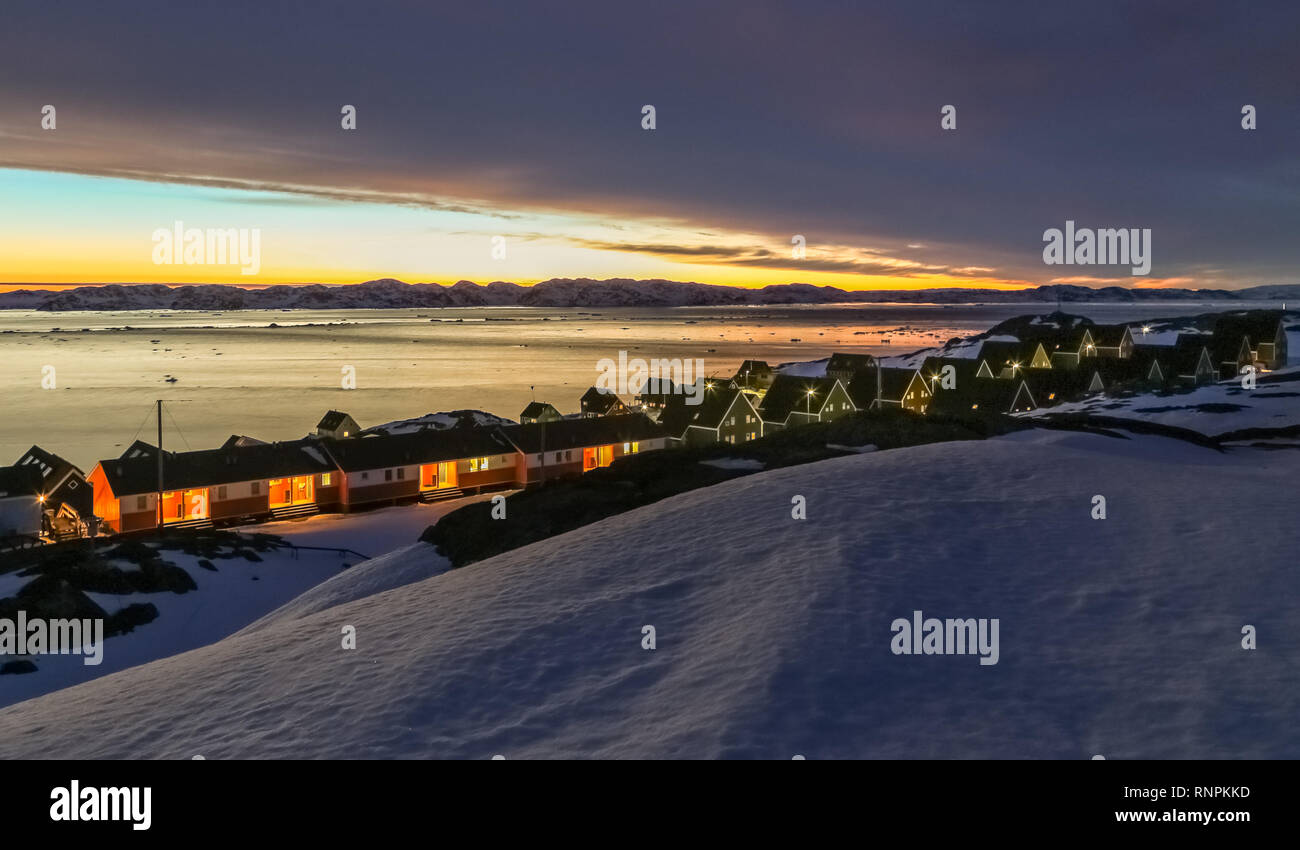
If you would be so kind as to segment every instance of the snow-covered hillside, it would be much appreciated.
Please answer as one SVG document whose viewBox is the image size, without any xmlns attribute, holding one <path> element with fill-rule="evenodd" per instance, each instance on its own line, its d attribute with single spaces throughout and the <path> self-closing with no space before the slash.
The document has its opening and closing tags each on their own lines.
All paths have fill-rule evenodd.
<svg viewBox="0 0 1300 850">
<path fill-rule="evenodd" d="M 1056 757 L 1063 758 L 1300 757 L 1300 603 L 1295 588 L 1293 518 L 1300 507 L 1300 452 L 1238 449 L 1221 453 L 1158 437 L 1124 438 L 1035 430 L 997 439 L 870 453 L 760 473 L 669 499 L 458 570 L 358 599 L 352 591 L 283 612 L 218 643 L 0 711 L 0 757 L 111 758 L 430 757 L 440 758 L 639 757 Z M 974 655 L 894 655 L 890 623 L 918 610 L 927 617 L 1000 619 L 999 663 L 982 666 Z M 1245 625 L 1258 629 L 1258 650 L 1240 646 Z M 794 496 L 806 498 L 807 519 L 790 518 Z M 344 626 L 356 627 L 356 649 L 340 648 Z M 1107 518 L 1092 519 L 1095 495 L 1107 498 Z M 642 649 L 644 626 L 655 627 L 656 649 Z"/>
</svg>

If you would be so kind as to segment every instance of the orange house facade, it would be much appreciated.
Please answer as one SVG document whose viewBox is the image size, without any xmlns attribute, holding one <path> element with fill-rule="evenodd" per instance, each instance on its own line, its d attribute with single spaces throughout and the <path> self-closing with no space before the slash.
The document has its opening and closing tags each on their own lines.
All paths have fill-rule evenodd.
<svg viewBox="0 0 1300 850">
<path fill-rule="evenodd" d="M 161 511 L 159 500 L 158 464 L 156 451 L 100 461 L 87 478 L 92 488 L 94 510 L 107 533 L 125 533 L 165 526 L 190 527 L 264 516 L 273 517 L 329 509 L 338 504 L 340 486 L 337 470 L 311 439 L 286 443 L 262 444 L 180 453 L 163 453 Z"/>
</svg>

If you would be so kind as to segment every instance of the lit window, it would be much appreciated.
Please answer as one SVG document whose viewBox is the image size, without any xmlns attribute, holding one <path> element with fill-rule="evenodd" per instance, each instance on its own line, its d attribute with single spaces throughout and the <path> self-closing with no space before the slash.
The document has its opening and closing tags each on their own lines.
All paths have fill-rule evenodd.
<svg viewBox="0 0 1300 850">
<path fill-rule="evenodd" d="M 632 442 L 632 452 L 635 453 L 639 452 L 639 442 Z"/>
<path fill-rule="evenodd" d="M 629 454 L 632 450 L 631 448 L 631 444 L 625 441 L 623 450 L 625 454 Z"/>
<path fill-rule="evenodd" d="M 478 458 L 473 458 L 469 460 L 469 468 L 472 473 L 478 471 Z"/>
<path fill-rule="evenodd" d="M 323 473 L 321 476 L 321 486 L 331 486 L 332 480 L 332 473 Z"/>
<path fill-rule="evenodd" d="M 351 436 L 349 432 L 345 430 L 345 431 L 342 432 L 342 436 L 346 438 L 346 437 Z"/>
</svg>

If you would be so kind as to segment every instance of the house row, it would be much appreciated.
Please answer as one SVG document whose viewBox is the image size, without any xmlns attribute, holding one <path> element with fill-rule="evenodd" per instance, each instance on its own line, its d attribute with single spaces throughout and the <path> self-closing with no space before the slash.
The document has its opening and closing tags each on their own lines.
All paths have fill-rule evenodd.
<svg viewBox="0 0 1300 850">
<path fill-rule="evenodd" d="M 89 477 L 95 513 L 108 533 L 123 533 L 155 528 L 159 522 L 176 527 L 195 527 L 259 518 L 286 518 L 322 512 L 343 512 L 371 506 L 450 498 L 470 493 L 523 487 L 608 466 L 620 457 L 666 447 L 668 440 L 662 429 L 641 414 L 566 420 L 505 426 L 429 429 L 410 433 L 343 438 L 313 435 L 299 440 L 269 443 L 233 438 L 217 449 L 158 454 L 157 448 L 137 441 L 121 457 L 99 461 Z"/>
<path fill-rule="evenodd" d="M 678 444 L 701 445 L 719 442 L 737 444 L 751 441 L 787 428 L 815 422 L 827 422 L 861 410 L 894 406 L 924 415 L 933 395 L 918 370 L 902 368 L 877 369 L 874 365 L 846 381 L 838 377 L 804 377 L 786 374 L 773 374 L 765 389 L 751 389 L 750 376 L 702 379 L 696 405 L 686 393 L 667 395 L 647 405 L 644 393 L 637 400 L 658 415 L 658 423 Z"/>
</svg>

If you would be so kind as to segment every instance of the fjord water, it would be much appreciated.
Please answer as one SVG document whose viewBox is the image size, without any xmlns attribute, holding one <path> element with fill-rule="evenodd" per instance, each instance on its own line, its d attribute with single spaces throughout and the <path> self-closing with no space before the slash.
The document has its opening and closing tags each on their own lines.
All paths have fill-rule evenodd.
<svg viewBox="0 0 1300 850">
<path fill-rule="evenodd" d="M 155 441 L 154 400 L 164 399 L 164 443 L 173 449 L 217 447 L 233 433 L 265 440 L 293 439 L 311 432 L 326 409 L 345 410 L 364 426 L 454 409 L 475 408 L 513 419 L 534 396 L 566 412 L 577 411 L 579 395 L 596 380 L 601 358 L 701 358 L 705 375 L 730 375 L 746 357 L 776 363 L 824 358 L 834 350 L 898 355 L 985 330 L 1008 316 L 1049 312 L 1055 306 L 1038 303 L 948 306 L 915 305 L 548 309 L 500 308 L 374 310 L 61 312 L 0 311 L 0 460 L 9 464 L 35 442 L 90 470 L 98 459 L 117 456 L 135 437 Z M 1199 313 L 1216 308 L 1202 303 L 1167 303 L 1066 305 L 1067 311 L 1105 322 Z M 344 368 L 354 368 L 356 389 L 343 389 Z"/>
</svg>

